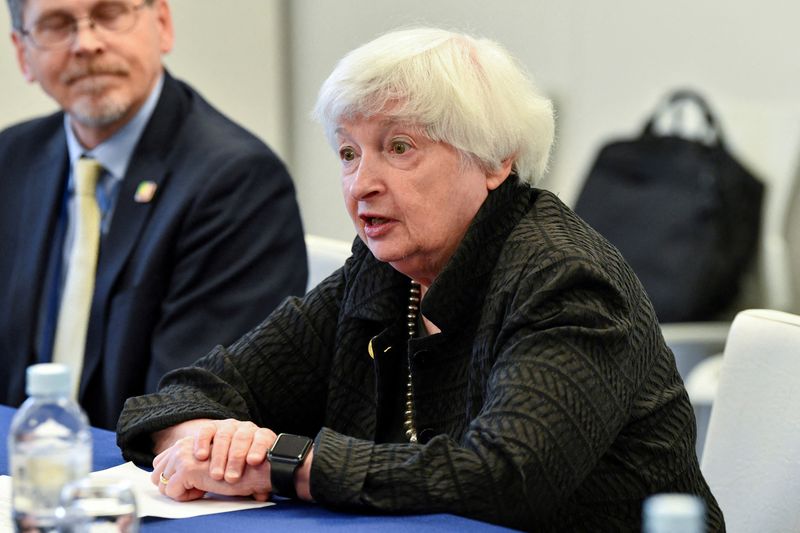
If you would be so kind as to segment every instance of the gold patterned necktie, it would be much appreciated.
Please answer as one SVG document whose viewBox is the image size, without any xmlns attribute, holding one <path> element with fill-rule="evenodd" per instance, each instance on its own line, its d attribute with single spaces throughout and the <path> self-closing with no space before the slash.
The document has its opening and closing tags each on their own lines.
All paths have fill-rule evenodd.
<svg viewBox="0 0 800 533">
<path fill-rule="evenodd" d="M 96 186 L 103 167 L 94 159 L 82 158 L 77 161 L 74 174 L 75 180 L 75 230 L 73 242 L 69 257 L 69 263 L 59 311 L 53 351 L 53 362 L 68 364 L 72 371 L 72 397 L 77 398 L 78 389 L 83 363 L 85 344 L 94 288 L 100 231 L 100 210 L 95 197 Z"/>
</svg>

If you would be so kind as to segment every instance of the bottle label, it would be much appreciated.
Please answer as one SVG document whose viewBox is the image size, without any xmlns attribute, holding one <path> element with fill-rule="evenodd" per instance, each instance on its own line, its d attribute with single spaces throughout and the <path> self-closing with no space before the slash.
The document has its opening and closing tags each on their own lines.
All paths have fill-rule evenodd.
<svg viewBox="0 0 800 533">
<path fill-rule="evenodd" d="M 52 512 L 58 505 L 61 490 L 66 483 L 87 476 L 91 468 L 91 447 L 85 444 L 74 445 L 65 449 L 63 445 L 56 449 L 44 447 L 41 442 L 35 447 L 22 447 L 14 452 L 11 457 L 12 487 L 13 508 L 15 512 L 28 512 L 39 514 Z"/>
</svg>

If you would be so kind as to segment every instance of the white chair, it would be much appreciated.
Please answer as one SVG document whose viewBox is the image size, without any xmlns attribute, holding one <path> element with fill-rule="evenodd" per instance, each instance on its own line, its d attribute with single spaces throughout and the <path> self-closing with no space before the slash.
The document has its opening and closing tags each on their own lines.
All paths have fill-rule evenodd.
<svg viewBox="0 0 800 533">
<path fill-rule="evenodd" d="M 318 284 L 329 275 L 342 266 L 351 254 L 351 243 L 344 241 L 313 235 L 305 234 L 305 240 L 309 264 L 309 274 L 306 291 L 307 292 Z"/>
<path fill-rule="evenodd" d="M 728 532 L 797 532 L 800 528 L 800 417 L 800 316 L 773 310 L 745 310 L 735 316 L 726 344 L 703 452 L 702 470 L 724 513 Z"/>
<path fill-rule="evenodd" d="M 692 369 L 685 381 L 686 388 L 695 413 L 697 430 L 696 451 L 698 459 L 702 460 L 704 446 L 710 415 L 719 384 L 719 376 L 723 360 L 723 355 L 720 348 L 720 353 L 705 358 Z"/>
</svg>

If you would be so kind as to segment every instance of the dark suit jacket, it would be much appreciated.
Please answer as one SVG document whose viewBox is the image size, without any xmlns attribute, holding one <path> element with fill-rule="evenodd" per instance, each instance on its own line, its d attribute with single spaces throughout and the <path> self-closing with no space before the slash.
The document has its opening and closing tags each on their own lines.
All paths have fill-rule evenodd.
<svg viewBox="0 0 800 533">
<path fill-rule="evenodd" d="M 114 429 L 125 398 L 154 390 L 165 371 L 190 364 L 217 344 L 229 344 L 261 320 L 289 294 L 303 294 L 308 273 L 302 226 L 291 180 L 281 161 L 259 140 L 220 114 L 191 88 L 166 74 L 163 90 L 155 110 L 138 143 L 121 186 L 111 225 L 101 244 L 79 398 L 93 425 Z M 11 127 L 0 134 L 0 403 L 14 406 L 24 400 L 25 367 L 38 361 L 36 338 L 46 270 L 67 175 L 68 161 L 62 112 Z M 143 179 L 157 183 L 157 192 L 151 202 L 139 203 L 134 200 L 136 188 Z"/>
<path fill-rule="evenodd" d="M 334 506 L 362 506 L 382 512 L 450 512 L 531 531 L 639 532 L 643 499 L 656 491 L 700 494 L 707 504 L 709 532 L 725 530 L 720 510 L 701 473 L 695 453 L 695 419 L 687 395 L 644 290 L 619 253 L 552 194 L 519 186 L 511 178 L 489 195 L 458 248 L 422 300 L 422 312 L 443 332 L 409 340 L 406 319 L 410 283 L 406 277 L 375 259 L 365 245 L 357 240 L 347 264 L 299 300 L 289 299 L 261 325 L 228 349 L 219 348 L 190 368 L 166 375 L 160 393 L 129 399 L 119 420 L 118 441 L 125 457 L 145 463 L 152 459 L 150 433 L 185 420 L 202 417 L 246 419 L 279 432 L 316 435 L 310 489 L 317 502 Z M 401 426 L 408 361 L 413 373 L 414 420 L 419 433 L 419 445 L 374 442 L 387 433 L 386 425 Z"/>
</svg>

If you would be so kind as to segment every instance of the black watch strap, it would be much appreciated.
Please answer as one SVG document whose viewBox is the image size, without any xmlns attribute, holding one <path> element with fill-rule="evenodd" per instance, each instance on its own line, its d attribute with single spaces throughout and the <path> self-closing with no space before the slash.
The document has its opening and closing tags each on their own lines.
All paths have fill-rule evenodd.
<svg viewBox="0 0 800 533">
<path fill-rule="evenodd" d="M 270 465 L 272 492 L 281 496 L 292 498 L 296 497 L 294 478 L 294 473 L 298 465 L 293 463 L 284 462 L 273 460 Z"/>
<path fill-rule="evenodd" d="M 299 465 L 303 464 L 313 445 L 313 441 L 308 437 L 284 433 L 280 433 L 267 454 L 271 465 L 270 473 L 272 492 L 281 496 L 295 498 L 296 494 L 294 480 L 294 474 Z"/>
</svg>

